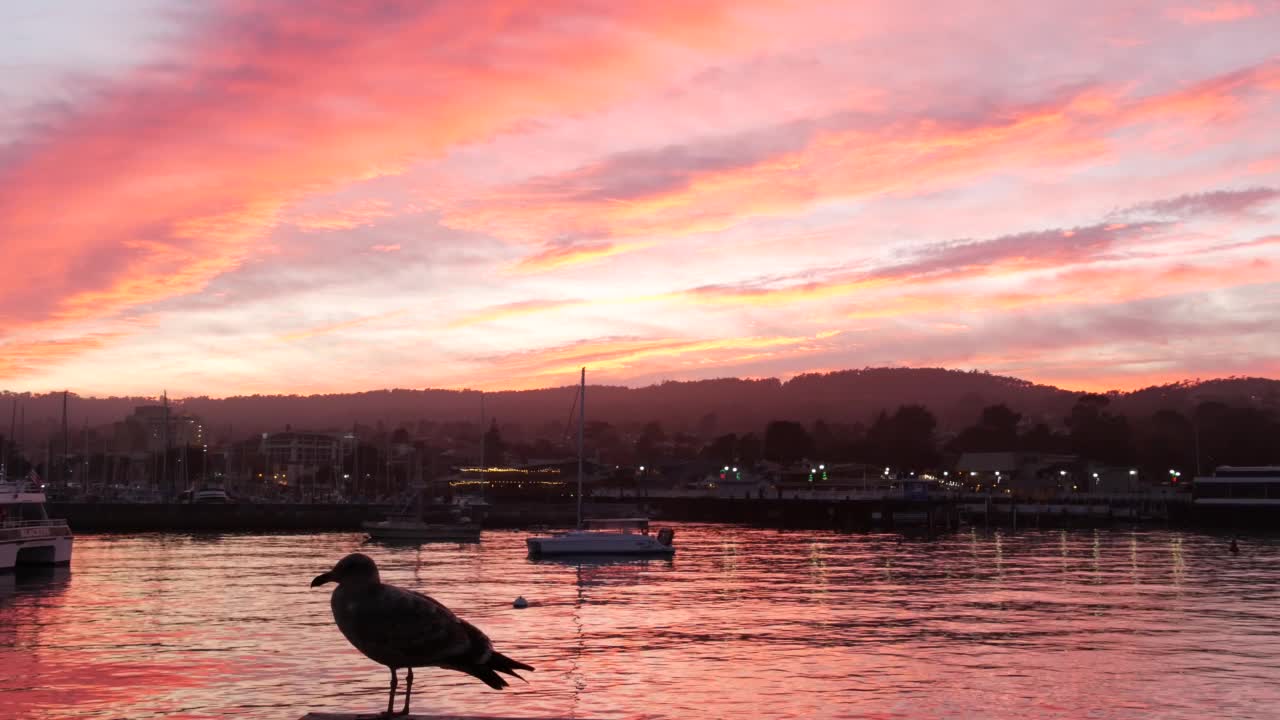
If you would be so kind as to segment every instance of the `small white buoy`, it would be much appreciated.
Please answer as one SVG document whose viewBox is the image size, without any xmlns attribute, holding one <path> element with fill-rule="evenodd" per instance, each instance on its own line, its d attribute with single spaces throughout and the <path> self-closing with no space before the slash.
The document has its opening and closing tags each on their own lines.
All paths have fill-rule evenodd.
<svg viewBox="0 0 1280 720">
<path fill-rule="evenodd" d="M 528 601 L 522 596 L 518 596 L 513 603 L 513 607 L 517 609 L 523 609 L 528 607 Z"/>
</svg>

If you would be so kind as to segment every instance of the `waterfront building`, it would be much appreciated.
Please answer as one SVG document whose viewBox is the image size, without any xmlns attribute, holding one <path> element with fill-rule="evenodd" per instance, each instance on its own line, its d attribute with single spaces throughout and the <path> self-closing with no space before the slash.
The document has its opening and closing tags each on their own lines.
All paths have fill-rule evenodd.
<svg viewBox="0 0 1280 720">
<path fill-rule="evenodd" d="M 295 494 L 304 493 L 312 497 L 331 495 L 337 487 L 336 469 L 340 462 L 339 447 L 341 439 L 337 435 L 309 432 L 288 431 L 277 433 L 262 433 L 259 451 L 264 458 L 266 467 L 264 480 L 285 492 Z"/>
<path fill-rule="evenodd" d="M 970 491 L 1033 495 L 1052 495 L 1061 492 L 1088 491 L 1092 478 L 1078 469 L 1078 459 L 1076 455 L 1034 452 L 994 452 L 963 453 L 956 464 L 953 482 L 958 482 L 962 488 Z"/>
</svg>

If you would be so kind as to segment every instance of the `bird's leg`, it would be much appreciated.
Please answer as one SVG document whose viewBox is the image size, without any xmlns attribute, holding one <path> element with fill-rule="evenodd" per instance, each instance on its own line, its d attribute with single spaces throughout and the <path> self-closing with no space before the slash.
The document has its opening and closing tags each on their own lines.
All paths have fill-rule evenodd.
<svg viewBox="0 0 1280 720">
<path fill-rule="evenodd" d="M 391 676 L 388 703 L 386 714 L 389 717 L 393 715 L 395 693 L 398 682 L 396 670 L 393 666 L 390 670 Z"/>
<path fill-rule="evenodd" d="M 401 715 L 408 715 L 408 698 L 413 692 L 413 670 L 411 666 L 408 670 L 408 675 L 404 676 L 404 710 L 401 710 Z"/>
</svg>

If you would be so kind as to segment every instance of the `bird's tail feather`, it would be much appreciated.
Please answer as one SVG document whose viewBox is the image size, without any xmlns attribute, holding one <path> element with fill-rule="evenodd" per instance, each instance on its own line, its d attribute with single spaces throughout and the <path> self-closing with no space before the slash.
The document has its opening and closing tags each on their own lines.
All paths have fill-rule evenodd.
<svg viewBox="0 0 1280 720">
<path fill-rule="evenodd" d="M 487 666 L 492 669 L 518 678 L 521 678 L 514 670 L 523 670 L 532 671 L 535 669 L 531 666 L 514 660 L 500 653 L 494 651 L 488 661 Z"/>
<path fill-rule="evenodd" d="M 493 651 L 487 661 L 483 664 L 457 664 L 446 666 L 468 674 L 481 680 L 494 689 L 501 689 L 510 685 L 507 681 L 496 673 L 500 672 L 524 680 L 521 676 L 517 674 L 515 670 L 534 670 L 532 666 L 517 661 Z"/>
<path fill-rule="evenodd" d="M 479 665 L 471 665 L 467 666 L 454 666 L 459 670 L 475 677 L 486 683 L 489 687 L 499 690 L 510 685 L 507 681 L 494 672 L 490 667 Z"/>
</svg>

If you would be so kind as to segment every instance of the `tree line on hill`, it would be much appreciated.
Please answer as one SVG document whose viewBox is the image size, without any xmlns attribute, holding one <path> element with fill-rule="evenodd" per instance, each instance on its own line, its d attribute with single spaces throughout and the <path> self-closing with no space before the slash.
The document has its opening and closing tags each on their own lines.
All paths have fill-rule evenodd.
<svg viewBox="0 0 1280 720">
<path fill-rule="evenodd" d="M 866 423 L 880 411 L 911 405 L 928 407 L 942 432 L 953 432 L 969 425 L 984 406 L 1003 404 L 1033 423 L 1055 424 L 1072 409 L 1078 393 L 1000 375 L 932 368 L 868 368 L 819 374 L 802 374 L 789 380 L 733 378 L 665 383 L 639 388 L 592 385 L 588 386 L 588 418 L 632 430 L 656 419 L 669 431 L 705 436 L 758 431 L 772 419 L 791 418 L 810 424 L 819 417 L 830 423 Z M 171 401 L 175 412 L 198 416 L 211 428 L 233 429 L 236 435 L 277 431 L 286 425 L 318 431 L 349 429 L 355 424 L 395 427 L 426 421 L 441 423 L 475 423 L 481 417 L 481 393 L 473 390 L 398 389 L 326 395 L 257 395 L 220 398 L 194 397 Z M 1280 381 L 1258 378 L 1231 378 L 1158 386 L 1132 392 L 1108 394 L 1111 413 L 1144 418 L 1163 408 L 1189 413 L 1201 402 L 1216 400 L 1231 405 L 1253 405 L 1280 410 Z M 485 409 L 531 437 L 550 422 L 565 422 L 578 388 L 565 386 L 538 390 L 483 393 Z M 20 407 L 26 419 L 25 438 L 34 443 L 61 432 L 62 393 L 0 393 L 0 432 L 8 431 L 10 411 Z M 138 406 L 158 404 L 159 397 L 90 398 L 71 394 L 68 401 L 69 427 L 98 426 L 122 420 Z"/>
<path fill-rule="evenodd" d="M 1136 419 L 1114 412 L 1109 396 L 1097 394 L 1080 395 L 1057 431 L 1046 422 L 1027 422 L 1023 415 L 1000 403 L 983 408 L 974 422 L 954 434 L 940 435 L 935 415 L 923 405 L 902 405 L 892 412 L 881 411 L 869 425 L 816 421 L 808 427 L 796 421 L 771 421 L 760 437 L 754 433 L 721 435 L 706 445 L 705 456 L 715 463 L 749 464 L 762 459 L 789 465 L 807 459 L 816 462 L 858 462 L 916 472 L 952 467 L 963 453 L 1022 452 L 1074 455 L 1084 462 L 1140 469 L 1145 477 L 1165 477 L 1171 468 L 1185 473 L 1208 472 L 1219 465 L 1257 465 L 1280 464 L 1280 415 L 1270 409 L 1211 401 L 1200 403 L 1189 413 L 1166 408 Z"/>
</svg>

